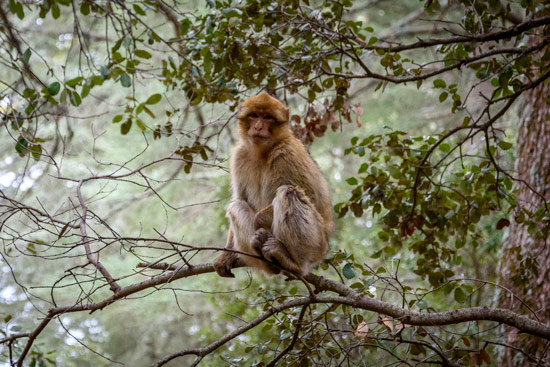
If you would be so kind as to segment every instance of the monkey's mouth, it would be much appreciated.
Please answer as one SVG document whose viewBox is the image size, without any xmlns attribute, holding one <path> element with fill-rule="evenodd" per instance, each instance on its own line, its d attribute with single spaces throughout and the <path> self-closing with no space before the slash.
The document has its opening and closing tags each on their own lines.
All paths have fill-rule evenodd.
<svg viewBox="0 0 550 367">
<path fill-rule="evenodd" d="M 266 136 L 261 135 L 257 134 L 253 134 L 255 135 L 250 135 L 250 137 L 253 143 L 256 144 L 260 144 L 268 140 L 268 137 Z"/>
</svg>

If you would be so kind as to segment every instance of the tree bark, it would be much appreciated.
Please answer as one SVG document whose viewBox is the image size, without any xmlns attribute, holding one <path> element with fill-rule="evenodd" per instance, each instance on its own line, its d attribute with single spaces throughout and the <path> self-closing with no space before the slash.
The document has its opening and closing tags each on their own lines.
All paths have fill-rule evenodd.
<svg viewBox="0 0 550 367">
<path fill-rule="evenodd" d="M 520 190 L 517 197 L 518 205 L 532 211 L 543 208 L 545 204 L 540 194 L 548 201 L 550 197 L 550 121 L 546 120 L 550 113 L 550 107 L 545 100 L 550 94 L 550 83 L 547 83 L 525 93 L 524 99 L 521 105 L 521 118 L 517 141 L 516 168 L 520 178 L 524 183 L 518 182 L 515 187 Z M 550 323 L 550 236 L 539 238 L 533 233 L 529 233 L 526 226 L 512 219 L 507 240 L 504 245 L 501 264 L 501 279 L 500 283 L 526 302 L 536 313 L 541 322 Z M 501 355 L 501 367 L 537 366 L 550 366 L 550 345 L 549 341 L 529 336 L 505 327 L 505 343 L 513 347 L 505 349 Z M 531 312 L 511 297 L 509 293 L 503 292 L 499 300 L 499 307 L 525 312 Z M 526 282 L 514 282 L 513 278 L 525 265 L 529 258 L 536 261 L 537 273 L 530 273 Z M 529 358 L 524 353 L 534 356 L 537 361 Z M 530 189 L 527 184 L 539 194 Z"/>
</svg>

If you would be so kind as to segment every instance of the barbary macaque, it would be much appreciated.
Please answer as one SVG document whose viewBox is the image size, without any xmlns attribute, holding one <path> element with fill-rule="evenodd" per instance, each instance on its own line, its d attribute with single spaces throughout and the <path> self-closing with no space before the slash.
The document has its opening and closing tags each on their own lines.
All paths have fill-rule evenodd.
<svg viewBox="0 0 550 367">
<path fill-rule="evenodd" d="M 230 168 L 233 196 L 227 212 L 230 223 L 226 248 L 258 256 L 262 259 L 224 250 L 213 262 L 216 272 L 223 277 L 235 277 L 230 270 L 237 265 L 247 265 L 260 269 L 269 274 L 276 274 L 282 271 L 289 275 L 293 274 L 304 275 L 316 264 L 322 261 L 328 249 L 328 241 L 333 225 L 332 210 L 328 185 L 320 170 L 303 145 L 293 134 L 289 126 L 289 110 L 279 101 L 264 92 L 245 100 L 239 107 L 238 116 L 239 142 L 231 153 Z"/>
</svg>

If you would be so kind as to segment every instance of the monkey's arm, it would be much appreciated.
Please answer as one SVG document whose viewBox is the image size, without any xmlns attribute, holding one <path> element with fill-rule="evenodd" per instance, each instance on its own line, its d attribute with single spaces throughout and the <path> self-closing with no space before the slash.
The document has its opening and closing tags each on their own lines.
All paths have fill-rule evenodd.
<svg viewBox="0 0 550 367">
<path fill-rule="evenodd" d="M 218 275 L 222 277 L 226 277 L 233 278 L 235 277 L 231 270 L 234 267 L 243 264 L 242 261 L 236 253 L 227 251 L 222 251 L 216 258 L 213 262 L 213 266 Z M 225 249 L 235 249 L 234 236 L 232 226 L 230 225 L 228 233 Z"/>
<path fill-rule="evenodd" d="M 250 239 L 254 233 L 253 224 L 254 212 L 250 206 L 246 201 L 237 199 L 230 203 L 227 214 L 230 220 L 230 224 L 225 249 L 234 249 L 246 252 L 252 252 L 249 243 Z M 234 252 L 224 251 L 216 257 L 213 263 L 214 268 L 219 275 L 223 277 L 235 277 L 230 270 L 238 264 L 244 264 L 243 259 Z"/>
</svg>

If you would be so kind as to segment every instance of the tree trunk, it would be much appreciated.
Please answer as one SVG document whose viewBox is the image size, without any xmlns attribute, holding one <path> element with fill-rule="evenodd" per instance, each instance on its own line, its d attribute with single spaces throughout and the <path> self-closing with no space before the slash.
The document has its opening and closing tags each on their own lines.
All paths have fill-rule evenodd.
<svg viewBox="0 0 550 367">
<path fill-rule="evenodd" d="M 517 198 L 518 206 L 534 211 L 544 206 L 544 200 L 526 185 L 527 184 L 546 199 L 550 201 L 550 121 L 546 120 L 550 113 L 550 108 L 545 100 L 550 94 L 550 82 L 526 93 L 521 107 L 521 123 L 518 133 L 516 159 L 516 167 L 520 179 L 526 183 L 516 183 L 516 188 L 520 190 Z M 550 323 L 550 235 L 546 238 L 537 238 L 534 232 L 529 234 L 526 226 L 511 219 L 508 238 L 504 245 L 501 264 L 501 284 L 527 303 L 531 309 L 535 311 L 540 321 Z M 550 342 L 542 339 L 528 336 L 506 328 L 504 337 L 505 343 L 513 347 L 505 349 L 501 357 L 501 367 L 537 366 L 550 366 Z M 526 314 L 531 312 L 516 299 L 514 300 L 508 292 L 503 291 L 499 301 L 499 307 L 512 309 Z M 531 272 L 526 282 L 514 282 L 513 278 L 523 267 L 529 259 L 535 260 L 538 274 Z M 527 354 L 535 358 L 530 358 Z"/>
</svg>

